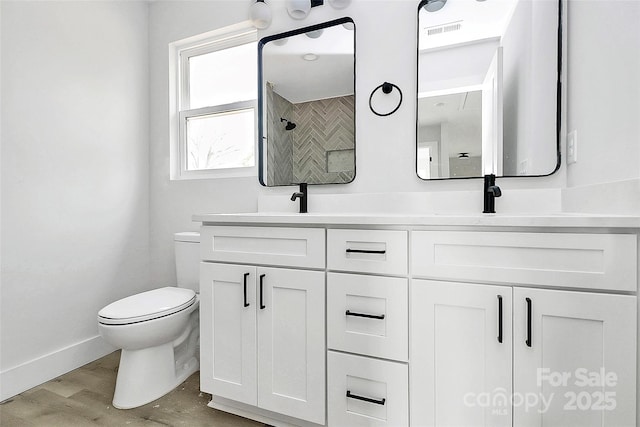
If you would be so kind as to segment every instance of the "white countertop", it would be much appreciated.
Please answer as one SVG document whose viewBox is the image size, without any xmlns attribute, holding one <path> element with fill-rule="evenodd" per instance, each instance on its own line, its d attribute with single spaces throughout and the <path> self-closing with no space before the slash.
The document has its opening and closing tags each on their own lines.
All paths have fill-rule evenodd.
<svg viewBox="0 0 640 427">
<path fill-rule="evenodd" d="M 349 225 L 382 226 L 388 225 L 399 226 L 478 226 L 501 227 L 550 227 L 573 228 L 621 228 L 640 229 L 640 216 L 578 214 L 574 213 L 534 214 L 417 214 L 419 215 L 336 213 L 310 213 L 304 214 L 280 212 L 254 212 L 252 213 L 213 214 L 197 214 L 192 217 L 193 221 L 208 224 L 287 225 Z"/>
</svg>

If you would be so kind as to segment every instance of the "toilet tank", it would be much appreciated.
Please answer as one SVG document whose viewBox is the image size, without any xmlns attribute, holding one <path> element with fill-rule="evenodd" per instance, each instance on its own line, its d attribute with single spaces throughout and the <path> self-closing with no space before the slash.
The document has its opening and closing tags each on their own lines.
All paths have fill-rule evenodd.
<svg viewBox="0 0 640 427">
<path fill-rule="evenodd" d="M 181 288 L 186 288 L 199 292 L 199 275 L 200 253 L 199 245 L 200 241 L 200 234 L 197 232 L 182 232 L 174 234 L 174 239 L 175 257 L 177 281 L 177 286 Z"/>
</svg>

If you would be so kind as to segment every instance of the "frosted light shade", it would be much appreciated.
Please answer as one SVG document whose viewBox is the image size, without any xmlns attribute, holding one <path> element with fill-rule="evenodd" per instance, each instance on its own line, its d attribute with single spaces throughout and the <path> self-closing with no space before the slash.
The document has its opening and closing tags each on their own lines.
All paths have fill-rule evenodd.
<svg viewBox="0 0 640 427">
<path fill-rule="evenodd" d="M 448 0 L 434 0 L 427 2 L 428 3 L 423 6 L 428 12 L 436 12 L 443 8 L 447 1 Z"/>
<path fill-rule="evenodd" d="M 299 20 L 306 18 L 310 11 L 311 7 L 311 0 L 287 0 L 286 6 L 288 14 L 293 18 Z"/>
<path fill-rule="evenodd" d="M 343 9 L 347 7 L 351 2 L 351 0 L 328 0 L 332 7 L 334 7 L 336 9 Z"/>
<path fill-rule="evenodd" d="M 270 8 L 265 2 L 261 1 L 256 1 L 250 8 L 250 18 L 254 26 L 259 29 L 264 29 L 268 27 L 271 23 L 272 19 L 272 13 Z"/>
<path fill-rule="evenodd" d="M 316 39 L 320 37 L 323 34 L 324 30 L 322 29 L 318 29 L 320 30 L 310 31 L 304 34 L 306 35 L 306 36 L 312 39 Z"/>
</svg>

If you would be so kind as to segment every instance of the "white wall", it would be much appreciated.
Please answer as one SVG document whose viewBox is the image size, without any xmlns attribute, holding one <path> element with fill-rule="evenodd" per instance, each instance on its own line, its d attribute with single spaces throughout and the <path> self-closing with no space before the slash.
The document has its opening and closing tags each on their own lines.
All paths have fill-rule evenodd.
<svg viewBox="0 0 640 427">
<path fill-rule="evenodd" d="M 101 356 L 108 349 L 98 337 L 96 314 L 101 307 L 119 298 L 148 288 L 148 61 L 147 56 L 148 8 L 145 2 L 48 2 L 1 1 L 2 79 L 2 214 L 1 307 L 0 400 Z"/>
<path fill-rule="evenodd" d="M 577 130 L 578 140 L 578 162 L 567 166 L 567 187 L 562 192 L 562 210 L 569 211 L 640 215 L 640 25 L 640 2 L 633 0 L 606 2 L 571 0 L 568 10 L 569 28 L 568 53 L 568 108 L 567 131 Z"/>
<path fill-rule="evenodd" d="M 569 4 L 568 79 L 569 110 L 567 131 L 578 129 L 578 162 L 567 167 L 568 187 L 584 186 L 640 178 L 640 3 L 636 0 L 624 0 L 609 2 L 572 0 Z M 640 200 L 640 192 L 632 195 Z"/>
<path fill-rule="evenodd" d="M 155 286 L 175 284 L 175 268 L 173 258 L 173 233 L 179 231 L 198 230 L 199 224 L 191 222 L 191 216 L 197 212 L 251 212 L 257 210 L 257 194 L 259 186 L 257 177 L 209 180 L 170 181 L 169 176 L 169 55 L 169 43 L 248 20 L 249 1 L 225 0 L 188 2 L 178 1 L 158 1 L 150 3 L 149 28 L 150 90 L 150 211 L 149 219 L 150 233 L 151 279 Z"/>
</svg>

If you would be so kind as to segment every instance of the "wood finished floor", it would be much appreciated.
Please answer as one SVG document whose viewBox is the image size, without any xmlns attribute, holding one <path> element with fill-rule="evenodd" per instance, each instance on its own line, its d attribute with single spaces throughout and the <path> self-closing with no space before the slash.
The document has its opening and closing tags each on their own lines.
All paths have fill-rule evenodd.
<svg viewBox="0 0 640 427">
<path fill-rule="evenodd" d="M 212 396 L 199 391 L 199 372 L 195 373 L 174 390 L 160 399 L 138 408 L 127 410 L 120 410 L 113 407 L 111 402 L 114 390 L 120 351 L 111 354 L 0 403 L 0 426 L 5 427 L 37 426 L 56 427 L 95 426 L 184 426 L 247 427 L 264 426 L 253 421 L 215 410 L 206 406 Z"/>
</svg>

